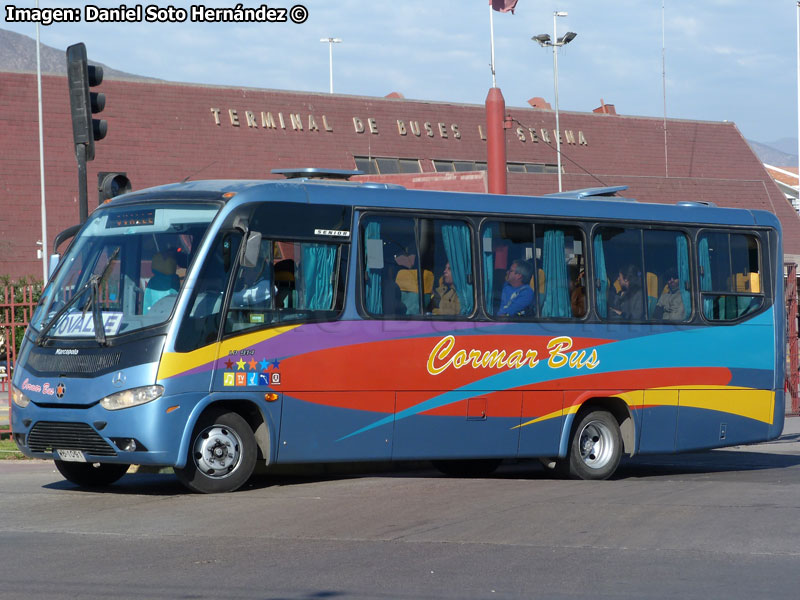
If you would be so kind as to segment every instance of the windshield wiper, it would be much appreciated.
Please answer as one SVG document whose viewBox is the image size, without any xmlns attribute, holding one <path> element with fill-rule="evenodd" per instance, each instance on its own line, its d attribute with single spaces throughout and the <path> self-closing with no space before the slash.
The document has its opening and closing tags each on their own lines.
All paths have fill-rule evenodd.
<svg viewBox="0 0 800 600">
<path fill-rule="evenodd" d="M 93 325 L 97 342 L 102 345 L 106 345 L 107 341 L 104 326 L 102 320 L 102 314 L 99 308 L 99 295 L 100 285 L 107 275 L 113 263 L 120 251 L 120 247 L 117 247 L 110 257 L 106 266 L 100 275 L 92 275 L 89 279 L 53 317 L 41 331 L 36 339 L 36 344 L 41 347 L 46 340 L 49 332 L 66 312 L 82 297 L 84 292 L 91 287 L 91 295 L 88 301 L 91 305 L 93 320 Z M 84 314 L 89 307 L 87 304 L 83 310 Z"/>
</svg>

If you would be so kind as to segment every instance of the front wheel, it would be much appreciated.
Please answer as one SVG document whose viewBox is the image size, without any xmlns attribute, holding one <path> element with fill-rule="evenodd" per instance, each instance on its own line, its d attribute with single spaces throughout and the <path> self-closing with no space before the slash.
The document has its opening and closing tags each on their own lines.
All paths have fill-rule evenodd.
<svg viewBox="0 0 800 600">
<path fill-rule="evenodd" d="M 71 462 L 56 460 L 54 462 L 57 469 L 65 479 L 81 487 L 103 487 L 112 484 L 121 478 L 127 471 L 130 465 L 126 464 L 99 463 L 79 462 Z"/>
<path fill-rule="evenodd" d="M 252 429 L 245 419 L 235 412 L 212 412 L 201 417 L 193 433 L 186 466 L 182 469 L 174 469 L 179 481 L 190 490 L 201 493 L 221 493 L 234 491 L 246 483 L 253 472 L 257 457 L 256 441 Z"/>
<path fill-rule="evenodd" d="M 570 443 L 568 456 L 562 467 L 569 476 L 576 479 L 593 480 L 603 480 L 608 478 L 614 473 L 618 466 L 622 455 L 622 439 L 618 423 L 612 414 L 603 410 L 595 410 L 585 414 L 579 421 L 574 429 Z"/>
</svg>

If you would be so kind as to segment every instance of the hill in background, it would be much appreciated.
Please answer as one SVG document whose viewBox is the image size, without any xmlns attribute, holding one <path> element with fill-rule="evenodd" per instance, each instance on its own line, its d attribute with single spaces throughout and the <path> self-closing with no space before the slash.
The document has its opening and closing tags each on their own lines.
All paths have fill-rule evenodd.
<svg viewBox="0 0 800 600">
<path fill-rule="evenodd" d="M 794 167 L 798 166 L 797 145 L 797 138 L 793 139 L 786 139 L 768 143 L 762 143 L 750 140 L 746 140 L 760 160 L 764 163 L 778 167 Z M 795 152 L 790 152 L 791 148 Z"/>
<path fill-rule="evenodd" d="M 8 30 L 0 29 L 0 68 L 7 72 L 36 72 L 36 43 L 35 39 Z M 43 74 L 54 74 L 66 76 L 67 70 L 65 50 L 60 50 L 41 43 L 40 51 L 41 69 Z M 145 81 L 159 81 L 158 79 L 136 75 L 117 70 L 92 60 L 92 64 L 102 65 L 105 78 L 121 79 Z"/>
</svg>

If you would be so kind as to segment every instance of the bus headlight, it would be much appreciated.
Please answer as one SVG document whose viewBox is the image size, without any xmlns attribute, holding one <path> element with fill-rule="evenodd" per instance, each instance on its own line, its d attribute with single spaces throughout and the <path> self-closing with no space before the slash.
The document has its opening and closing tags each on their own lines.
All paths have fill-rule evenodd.
<svg viewBox="0 0 800 600">
<path fill-rule="evenodd" d="M 11 387 L 12 395 L 12 399 L 15 405 L 19 406 L 20 408 L 24 408 L 28 406 L 31 400 L 20 390 L 15 386 L 13 384 Z"/>
<path fill-rule="evenodd" d="M 153 385 L 135 388 L 115 393 L 105 397 L 99 403 L 108 410 L 118 410 L 140 405 L 150 402 L 160 397 L 163 393 L 164 388 L 160 385 Z"/>
</svg>

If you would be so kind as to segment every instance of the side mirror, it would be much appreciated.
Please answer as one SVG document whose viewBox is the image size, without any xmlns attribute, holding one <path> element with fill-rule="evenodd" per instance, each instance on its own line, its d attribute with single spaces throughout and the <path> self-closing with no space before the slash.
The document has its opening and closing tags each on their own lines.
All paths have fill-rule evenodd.
<svg viewBox="0 0 800 600">
<path fill-rule="evenodd" d="M 252 268 L 257 266 L 261 248 L 262 234 L 259 232 L 250 232 L 245 243 L 245 247 L 241 263 L 241 266 L 245 268 Z"/>
<path fill-rule="evenodd" d="M 48 279 L 53 274 L 59 263 L 61 256 L 60 254 L 56 253 L 50 255 L 49 259 L 48 270 Z"/>
</svg>

